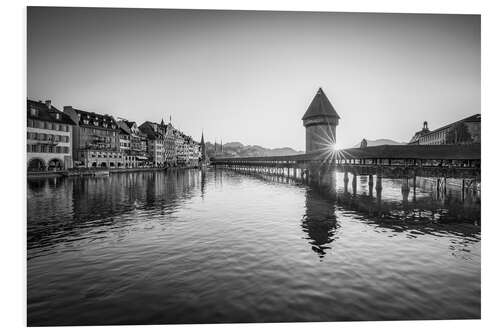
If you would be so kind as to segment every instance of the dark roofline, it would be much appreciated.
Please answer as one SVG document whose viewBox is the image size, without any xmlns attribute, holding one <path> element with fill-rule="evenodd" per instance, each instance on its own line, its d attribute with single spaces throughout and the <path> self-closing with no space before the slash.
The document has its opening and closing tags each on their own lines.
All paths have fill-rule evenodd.
<svg viewBox="0 0 500 333">
<path fill-rule="evenodd" d="M 464 122 L 481 122 L 481 114 L 475 114 L 473 115 L 454 122 L 447 125 L 442 126 L 436 129 L 422 135 L 421 137 L 422 137 L 433 134 L 434 133 L 450 127 L 458 124 Z M 480 117 L 479 118 L 479 119 L 476 118 Z"/>
<path fill-rule="evenodd" d="M 317 92 L 303 116 L 302 119 L 303 120 L 316 117 L 328 117 L 333 118 L 340 119 L 340 117 L 333 106 L 324 92 L 320 86 Z"/>
<path fill-rule="evenodd" d="M 27 119 L 33 119 L 42 121 L 46 121 L 55 123 L 59 123 L 74 126 L 76 125 L 74 121 L 65 113 L 61 111 L 51 104 L 50 111 L 48 108 L 46 103 L 29 99 L 27 99 Z M 39 111 L 37 116 L 33 116 L 30 114 L 30 110 L 33 106 L 35 108 Z M 61 119 L 52 118 L 50 114 L 59 114 Z"/>
<path fill-rule="evenodd" d="M 367 159 L 371 158 L 394 159 L 408 159 L 461 160 L 481 160 L 481 148 L 480 144 L 468 144 L 466 145 L 392 145 L 372 146 L 364 148 L 354 148 L 339 150 L 346 159 Z M 250 157 L 226 158 L 217 158 L 214 160 L 251 161 L 267 161 L 271 160 L 280 161 L 292 160 L 299 161 L 307 161 L 322 157 L 322 152 L 317 153 L 313 153 L 282 156 Z"/>
</svg>

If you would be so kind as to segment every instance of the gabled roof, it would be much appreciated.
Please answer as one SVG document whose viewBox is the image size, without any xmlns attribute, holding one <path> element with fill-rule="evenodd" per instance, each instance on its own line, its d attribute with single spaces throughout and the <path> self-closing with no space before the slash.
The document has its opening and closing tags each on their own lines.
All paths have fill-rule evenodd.
<svg viewBox="0 0 500 333">
<path fill-rule="evenodd" d="M 49 107 L 44 103 L 31 100 L 27 99 L 27 119 L 34 119 L 38 120 L 71 125 L 75 125 L 75 124 L 68 115 L 60 111 L 53 106 Z M 32 109 L 36 110 L 36 114 L 32 114 L 31 111 Z"/>
<path fill-rule="evenodd" d="M 163 136 L 159 131 L 155 131 L 153 127 L 155 126 L 153 125 L 159 126 L 159 125 L 149 121 L 145 122 L 139 126 L 139 129 L 145 134 L 146 134 L 148 139 L 151 140 L 163 140 Z"/>
<path fill-rule="evenodd" d="M 73 109 L 79 116 L 79 126 L 92 127 L 110 130 L 114 130 L 119 131 L 118 125 L 113 117 L 109 115 L 105 114 L 100 114 L 96 113 L 73 108 Z"/>
<path fill-rule="evenodd" d="M 118 125 L 122 131 L 129 135 L 132 133 L 131 129 L 125 120 L 121 120 L 117 122 Z"/>
<path fill-rule="evenodd" d="M 302 118 L 302 120 L 313 117 L 322 116 L 340 118 L 336 111 L 321 88 L 320 87 L 316 94 L 304 115 Z"/>
</svg>

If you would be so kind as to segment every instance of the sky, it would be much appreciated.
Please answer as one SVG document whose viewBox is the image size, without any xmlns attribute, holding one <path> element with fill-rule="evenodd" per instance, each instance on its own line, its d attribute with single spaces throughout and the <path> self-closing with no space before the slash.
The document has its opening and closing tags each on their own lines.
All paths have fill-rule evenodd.
<svg viewBox="0 0 500 333">
<path fill-rule="evenodd" d="M 480 15 L 468 15 L 336 13 L 144 9 L 29 7 L 27 14 L 27 97 L 36 100 L 50 100 L 58 108 L 68 105 L 81 109 L 136 121 L 138 125 L 147 120 L 158 122 L 172 118 L 172 124 L 199 141 L 202 130 L 207 141 L 239 142 L 271 148 L 287 147 L 305 151 L 305 131 L 301 119 L 317 90 L 321 87 L 341 117 L 337 131 L 337 147 L 351 147 L 365 138 L 372 140 L 384 138 L 407 142 L 426 119 L 432 129 L 480 112 Z"/>
</svg>

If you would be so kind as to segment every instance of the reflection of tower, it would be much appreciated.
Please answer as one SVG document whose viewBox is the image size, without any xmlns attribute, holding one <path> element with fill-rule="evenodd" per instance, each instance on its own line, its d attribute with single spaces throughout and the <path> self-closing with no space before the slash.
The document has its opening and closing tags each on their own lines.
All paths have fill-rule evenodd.
<svg viewBox="0 0 500 333">
<path fill-rule="evenodd" d="M 337 227 L 336 217 L 334 207 L 331 203 L 323 198 L 312 190 L 308 190 L 306 194 L 305 203 L 305 213 L 302 220 L 302 227 L 305 233 L 306 232 L 312 246 L 312 250 L 318 254 L 320 258 L 324 257 L 326 250 L 330 248 L 327 244 L 331 243 Z"/>
<path fill-rule="evenodd" d="M 303 117 L 302 118 L 304 127 L 306 128 L 306 153 L 317 151 L 321 149 L 332 149 L 336 141 L 336 127 L 340 118 L 336 111 L 326 96 L 321 88 L 319 89 Z"/>
</svg>

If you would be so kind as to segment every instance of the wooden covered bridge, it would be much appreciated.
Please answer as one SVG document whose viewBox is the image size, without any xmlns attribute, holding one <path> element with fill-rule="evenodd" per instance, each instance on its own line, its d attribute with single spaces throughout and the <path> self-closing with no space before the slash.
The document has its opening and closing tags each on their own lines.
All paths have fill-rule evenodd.
<svg viewBox="0 0 500 333">
<path fill-rule="evenodd" d="M 345 173 L 344 179 L 348 181 L 348 174 L 352 174 L 353 188 L 356 182 L 356 177 L 362 175 L 369 176 L 369 183 L 373 183 L 373 176 L 377 176 L 377 187 L 381 187 L 381 181 L 383 177 L 415 180 L 416 177 L 430 177 L 438 179 L 438 186 L 446 186 L 446 179 L 462 179 L 464 188 L 475 187 L 480 180 L 481 158 L 480 144 L 471 144 L 467 145 L 388 145 L 360 148 L 354 148 L 335 151 L 321 151 L 305 154 L 284 156 L 225 158 L 214 158 L 211 163 L 216 166 L 255 173 L 262 173 L 288 177 L 322 185 L 325 176 L 334 171 Z"/>
<path fill-rule="evenodd" d="M 462 189 L 470 188 L 475 189 L 480 181 L 481 154 L 480 143 L 444 145 L 387 145 L 337 150 L 332 149 L 336 142 L 336 128 L 341 118 L 320 87 L 302 118 L 306 133 L 306 153 L 301 155 L 233 158 L 221 157 L 212 159 L 212 164 L 218 167 L 222 167 L 254 173 L 262 173 L 301 179 L 308 182 L 320 184 L 327 183 L 332 180 L 333 171 L 343 172 L 346 185 L 349 180 L 349 174 L 352 174 L 352 188 L 356 188 L 357 176 L 369 176 L 370 190 L 373 184 L 373 176 L 377 177 L 377 189 L 381 189 L 383 177 L 406 179 L 406 187 L 409 179 L 413 179 L 414 188 L 417 177 L 428 177 L 437 178 L 437 188 L 446 188 L 446 180 L 451 178 L 462 180 Z"/>
</svg>

